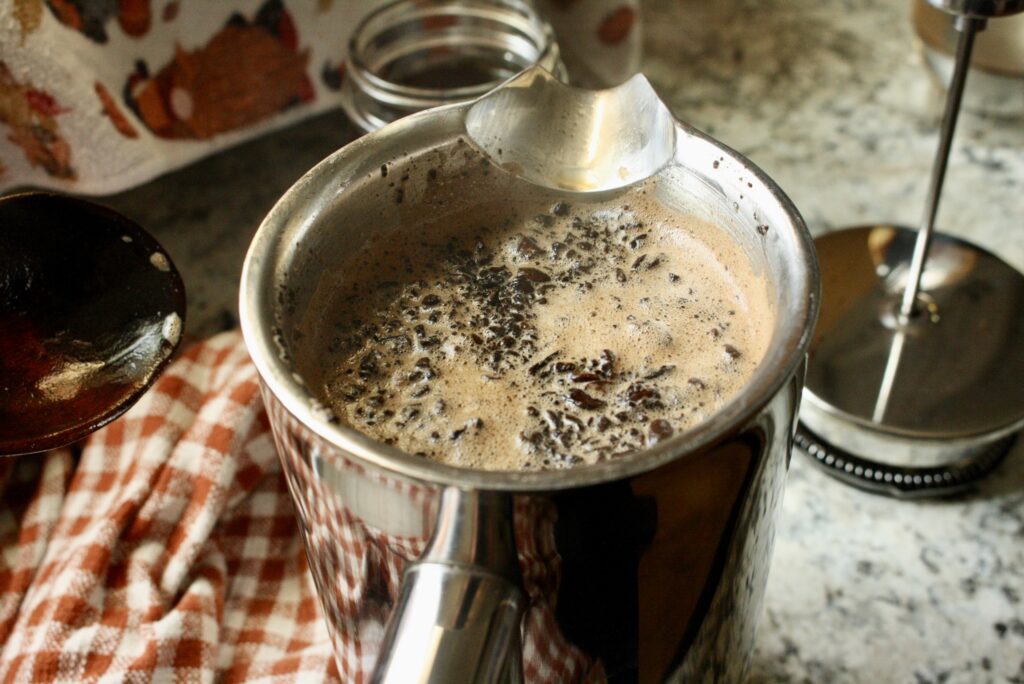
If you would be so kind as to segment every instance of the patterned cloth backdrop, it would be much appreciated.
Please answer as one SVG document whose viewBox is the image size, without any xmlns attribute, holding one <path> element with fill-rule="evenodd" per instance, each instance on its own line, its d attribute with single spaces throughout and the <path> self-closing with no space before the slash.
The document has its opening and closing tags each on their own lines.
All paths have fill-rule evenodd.
<svg viewBox="0 0 1024 684">
<path fill-rule="evenodd" d="M 123 190 L 215 151 L 338 106 L 348 35 L 361 16 L 384 0 L 3 0 L 0 9 L 0 189 L 27 185 L 49 187 L 76 193 L 103 194 Z M 539 7 L 554 25 L 573 79 L 584 85 L 606 85 L 621 81 L 637 68 L 640 47 L 637 0 L 540 0 Z"/>
</svg>

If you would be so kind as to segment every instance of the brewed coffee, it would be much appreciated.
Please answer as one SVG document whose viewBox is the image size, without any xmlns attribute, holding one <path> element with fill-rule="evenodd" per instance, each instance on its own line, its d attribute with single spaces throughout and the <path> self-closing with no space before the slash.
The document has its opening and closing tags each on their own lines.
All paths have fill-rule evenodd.
<svg viewBox="0 0 1024 684">
<path fill-rule="evenodd" d="M 399 241 L 392 235 L 366 245 L 347 267 L 352 285 L 338 296 L 328 317 L 335 334 L 322 356 L 323 398 L 337 416 L 357 430 L 413 454 L 459 466 L 499 470 L 567 468 L 627 454 L 693 426 L 715 412 L 744 386 L 764 355 L 773 323 L 765 288 L 739 246 L 721 228 L 697 218 L 668 213 L 649 200 L 643 184 L 613 199 L 588 202 L 579 197 L 541 204 L 498 199 L 478 204 L 471 214 L 447 214 L 403 227 Z"/>
</svg>

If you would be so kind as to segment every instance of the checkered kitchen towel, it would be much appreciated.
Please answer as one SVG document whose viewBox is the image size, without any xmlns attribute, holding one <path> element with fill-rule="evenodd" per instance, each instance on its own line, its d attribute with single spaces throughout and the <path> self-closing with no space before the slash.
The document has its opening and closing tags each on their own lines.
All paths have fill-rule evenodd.
<svg viewBox="0 0 1024 684">
<path fill-rule="evenodd" d="M 157 682 L 243 681 L 252 682 L 332 681 L 365 682 L 373 663 L 361 659 L 339 674 L 259 394 L 257 376 L 238 333 L 225 333 L 195 346 L 176 360 L 135 408 L 88 439 L 79 453 L 64 449 L 0 462 L 0 682 L 60 681 Z M 558 591 L 558 554 L 527 546 L 520 563 L 531 603 L 524 620 L 524 670 L 529 683 L 603 681 L 603 669 L 563 639 L 550 608 Z M 516 503 L 516 528 L 544 523 L 546 513 L 525 500 Z M 404 565 L 404 558 L 383 558 L 388 567 Z"/>
<path fill-rule="evenodd" d="M 259 395 L 257 376 L 237 332 L 216 337 L 183 354 L 128 414 L 89 437 L 78 459 L 67 449 L 0 462 L 0 682 L 53 681 L 235 681 L 276 682 L 338 680 L 338 674 Z"/>
</svg>

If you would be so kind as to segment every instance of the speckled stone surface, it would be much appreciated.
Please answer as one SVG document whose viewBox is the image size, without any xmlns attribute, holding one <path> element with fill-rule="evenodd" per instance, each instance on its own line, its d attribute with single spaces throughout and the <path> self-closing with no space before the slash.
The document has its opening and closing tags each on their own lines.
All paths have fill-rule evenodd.
<svg viewBox="0 0 1024 684">
<path fill-rule="evenodd" d="M 1003 466 L 974 492 L 955 500 L 929 503 L 898 502 L 846 488 L 816 470 L 807 459 L 793 457 L 752 676 L 753 682 L 864 683 L 1024 683 L 1024 448 L 1018 445 Z M 891 0 L 664 1 L 648 5 L 646 72 L 677 115 L 751 157 L 789 193 L 815 234 L 839 227 L 885 221 L 915 225 L 920 219 L 944 96 L 923 66 L 910 23 L 910 3 Z M 1024 268 L 1024 120 L 1003 122 L 966 113 L 960 120 L 938 220 L 939 230 L 974 240 L 1019 269 Z"/>
<path fill-rule="evenodd" d="M 1024 683 L 1024 447 L 1019 445 L 995 474 L 968 495 L 937 503 L 901 503 L 848 489 L 815 470 L 806 458 L 793 457 L 752 677 L 753 682 L 864 683 Z M 924 67 L 910 28 L 910 3 L 897 0 L 653 0 L 643 5 L 647 44 L 645 71 L 677 115 L 751 157 L 789 193 L 816 234 L 845 225 L 887 221 L 915 224 L 919 219 L 936 142 L 943 95 Z M 237 283 L 244 251 L 257 225 L 278 196 L 308 168 L 352 137 L 342 115 L 335 112 L 219 155 L 124 194 L 104 199 L 155 232 L 183 272 L 189 291 L 188 334 L 197 338 L 236 325 Z M 975 241 L 1024 270 L 1024 120 L 1000 121 L 967 113 L 960 121 L 938 222 L 940 229 Z"/>
</svg>

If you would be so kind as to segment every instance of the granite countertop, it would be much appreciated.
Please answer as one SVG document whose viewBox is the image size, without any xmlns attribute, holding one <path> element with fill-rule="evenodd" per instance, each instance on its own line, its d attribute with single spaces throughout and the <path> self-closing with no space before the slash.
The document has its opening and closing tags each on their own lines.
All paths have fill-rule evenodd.
<svg viewBox="0 0 1024 684">
<path fill-rule="evenodd" d="M 644 70 L 677 115 L 752 158 L 790 194 L 816 235 L 841 226 L 887 221 L 914 225 L 920 217 L 941 114 L 942 94 L 924 67 L 910 27 L 910 3 L 896 0 L 650 0 L 643 5 L 646 38 Z M 951 500 L 916 503 L 898 502 L 849 489 L 817 471 L 806 458 L 794 457 L 780 522 L 752 678 L 753 682 L 935 682 L 1024 683 L 1024 445 L 1021 441 L 998 471 L 973 491 Z M 183 272 L 189 291 L 188 335 L 199 338 L 236 325 L 237 280 L 243 255 L 257 225 L 278 196 L 307 169 L 354 135 L 341 113 L 336 111 L 216 156 L 105 201 L 153 231 Z M 1024 124 L 966 113 L 959 124 L 938 224 L 941 230 L 971 239 L 1024 270 Z"/>
</svg>

